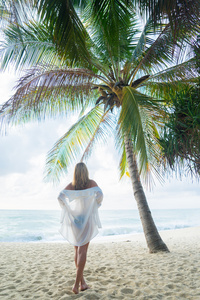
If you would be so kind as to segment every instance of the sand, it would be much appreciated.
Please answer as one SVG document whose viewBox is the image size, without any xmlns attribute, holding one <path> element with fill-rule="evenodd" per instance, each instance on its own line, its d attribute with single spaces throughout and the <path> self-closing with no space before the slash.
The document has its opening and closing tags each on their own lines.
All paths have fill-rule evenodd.
<svg viewBox="0 0 200 300">
<path fill-rule="evenodd" d="M 189 299 L 200 300 L 200 227 L 159 232 L 170 249 L 170 253 L 149 254 L 143 234 L 132 236 L 128 238 L 122 237 L 121 240 L 112 239 L 105 242 L 94 239 L 89 248 L 87 263 L 85 269 L 85 277 L 91 289 L 75 295 L 71 291 L 74 282 L 75 274 L 73 247 L 67 243 L 0 243 L 0 299 L 38 299 L 45 300 L 54 299 L 59 300 L 80 298 L 89 300 L 104 299 L 167 299 L 171 300 L 176 299 Z"/>
</svg>

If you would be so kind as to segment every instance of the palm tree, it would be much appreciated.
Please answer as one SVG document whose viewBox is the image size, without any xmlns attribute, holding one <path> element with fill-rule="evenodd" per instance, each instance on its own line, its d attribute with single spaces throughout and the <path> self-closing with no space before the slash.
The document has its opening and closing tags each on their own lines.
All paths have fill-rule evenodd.
<svg viewBox="0 0 200 300">
<path fill-rule="evenodd" d="M 193 57 L 180 61 L 184 51 L 186 59 L 187 42 L 196 36 L 196 28 L 188 29 L 184 26 L 174 45 L 172 26 L 166 20 L 158 26 L 155 36 L 155 24 L 150 17 L 143 26 L 138 21 L 138 17 L 130 1 L 101 1 L 99 7 L 96 1 L 90 1 L 84 8 L 84 12 L 76 11 L 71 1 L 57 1 L 40 1 L 39 14 L 34 14 L 38 18 L 16 24 L 11 24 L 4 29 L 5 40 L 1 45 L 1 53 L 2 57 L 1 68 L 5 69 L 11 62 L 17 68 L 32 66 L 19 81 L 15 94 L 1 107 L 0 114 L 3 129 L 9 124 L 14 125 L 32 120 L 43 119 L 49 116 L 66 115 L 74 111 L 81 113 L 79 119 L 54 146 L 48 155 L 46 166 L 46 178 L 56 180 L 68 169 L 69 164 L 82 155 L 82 160 L 89 156 L 96 142 L 107 140 L 109 134 L 114 134 L 116 141 L 116 146 L 121 154 L 120 167 L 120 174 L 121 178 L 129 170 L 130 176 L 142 223 L 147 244 L 151 253 L 169 250 L 161 238 L 154 223 L 140 179 L 141 174 L 148 183 L 152 172 L 160 179 L 160 162 L 161 148 L 159 144 L 159 129 L 162 124 L 165 101 L 170 101 L 169 91 L 173 94 L 177 84 L 194 84 L 197 80 L 197 74 L 195 68 L 195 61 Z M 53 11 L 51 5 L 55 5 L 57 10 Z M 47 8 L 43 3 L 50 3 Z"/>
</svg>

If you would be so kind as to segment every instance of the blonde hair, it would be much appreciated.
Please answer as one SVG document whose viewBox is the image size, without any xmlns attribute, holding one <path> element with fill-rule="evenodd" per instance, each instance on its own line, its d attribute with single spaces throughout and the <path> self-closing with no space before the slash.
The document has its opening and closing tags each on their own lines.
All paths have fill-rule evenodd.
<svg viewBox="0 0 200 300">
<path fill-rule="evenodd" d="M 88 187 L 89 181 L 89 175 L 88 170 L 86 166 L 83 162 L 79 162 L 81 163 L 76 164 L 74 171 L 74 174 L 72 184 L 74 186 L 75 190 L 79 190 L 86 189 Z"/>
</svg>

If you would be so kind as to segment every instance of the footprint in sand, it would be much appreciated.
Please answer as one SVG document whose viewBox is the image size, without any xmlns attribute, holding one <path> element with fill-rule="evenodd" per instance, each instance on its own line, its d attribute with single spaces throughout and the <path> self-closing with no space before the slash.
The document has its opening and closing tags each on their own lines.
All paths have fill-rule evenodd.
<svg viewBox="0 0 200 300">
<path fill-rule="evenodd" d="M 15 283 L 20 283 L 22 281 L 20 280 L 16 280 Z"/>
<path fill-rule="evenodd" d="M 108 268 L 104 267 L 99 267 L 101 268 L 97 268 L 96 271 L 97 272 L 102 272 L 106 270 Z"/>
<path fill-rule="evenodd" d="M 137 290 L 139 291 L 136 291 L 135 296 L 140 296 L 141 295 L 141 291 Z"/>
<path fill-rule="evenodd" d="M 69 280 L 68 282 L 67 280 L 67 285 L 71 285 L 70 286 L 74 284 L 74 280 Z"/>
<path fill-rule="evenodd" d="M 167 284 L 166 287 L 170 289 L 173 289 L 174 287 L 174 285 L 172 284 Z"/>
<path fill-rule="evenodd" d="M 126 294 L 133 294 L 133 289 L 127 288 L 123 288 L 122 290 L 121 288 L 121 293 Z"/>
<path fill-rule="evenodd" d="M 105 286 L 109 284 L 109 281 L 105 280 L 101 280 L 100 283 L 101 284 Z"/>
<path fill-rule="evenodd" d="M 92 281 L 96 281 L 96 277 L 94 276 L 95 277 L 91 276 L 87 276 L 86 279 L 86 280 L 91 282 Z"/>
<path fill-rule="evenodd" d="M 88 292 L 87 297 L 86 299 L 89 300 L 95 300 L 93 299 L 97 300 L 100 299 L 99 295 L 98 297 L 96 293 L 92 292 L 90 292 L 90 295 Z M 80 294 L 79 293 L 79 295 L 80 295 Z"/>
</svg>

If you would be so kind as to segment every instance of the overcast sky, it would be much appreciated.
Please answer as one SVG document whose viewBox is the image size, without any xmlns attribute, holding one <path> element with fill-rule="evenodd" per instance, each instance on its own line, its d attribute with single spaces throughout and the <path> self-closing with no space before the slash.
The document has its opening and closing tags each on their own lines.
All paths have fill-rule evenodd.
<svg viewBox="0 0 200 300">
<path fill-rule="evenodd" d="M 49 183 L 44 183 L 43 178 L 43 174 L 46 156 L 47 152 L 51 149 L 56 141 L 66 132 L 74 118 L 67 120 L 47 120 L 42 123 L 30 123 L 26 125 L 13 128 L 6 135 L 0 135 L 0 209 L 59 209 L 57 198 L 60 191 L 72 180 L 73 172 L 73 167 L 71 167 L 67 176 L 56 186 Z M 119 159 L 112 140 L 110 140 L 108 144 L 97 147 L 90 158 L 87 163 L 91 178 L 97 182 L 104 192 L 104 201 L 101 209 L 136 209 L 136 204 L 133 195 L 130 179 L 126 178 L 119 182 L 118 165 Z M 152 191 L 146 191 L 148 202 L 151 209 L 200 208 L 200 185 L 195 180 L 192 184 L 191 178 L 183 178 L 181 182 L 174 177 L 165 180 L 165 184 L 163 186 L 158 182 Z M 0 74 L 0 104 L 8 100 L 12 93 L 12 89 L 15 84 L 16 76 L 12 73 L 5 72 Z"/>
</svg>

